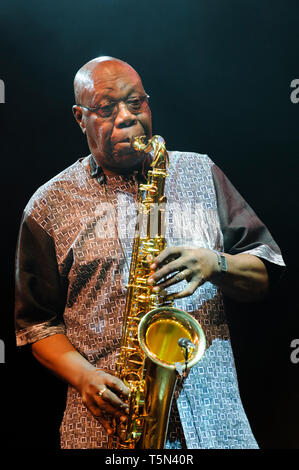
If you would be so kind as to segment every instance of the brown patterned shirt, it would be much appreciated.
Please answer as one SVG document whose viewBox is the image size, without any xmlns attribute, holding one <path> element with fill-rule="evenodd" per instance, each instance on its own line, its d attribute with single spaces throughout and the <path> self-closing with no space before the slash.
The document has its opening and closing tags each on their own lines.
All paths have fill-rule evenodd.
<svg viewBox="0 0 299 470">
<path fill-rule="evenodd" d="M 135 225 L 137 192 L 140 175 L 105 177 L 95 163 L 92 157 L 88 156 L 79 160 L 40 188 L 31 199 L 25 209 L 21 225 L 16 258 L 16 328 L 17 346 L 29 344 L 53 334 L 64 333 L 79 352 L 94 365 L 113 373 L 115 356 L 119 348 L 129 266 Z M 177 392 L 173 404 L 166 447 L 211 448 L 256 448 L 257 444 L 253 436 L 240 399 L 228 327 L 221 293 L 215 285 L 207 282 L 190 297 L 176 301 L 175 306 L 191 313 L 199 320 L 206 334 L 208 345 L 204 358 L 191 371 L 181 390 Z M 271 275 L 276 276 L 276 268 L 284 265 L 280 251 L 268 230 L 215 164 L 205 155 L 183 152 L 169 152 L 170 164 L 165 190 L 167 198 L 167 223 L 166 238 L 169 246 L 189 245 L 209 248 L 233 254 L 245 252 L 258 256 L 265 261 Z M 107 444 L 106 432 L 85 407 L 78 392 L 69 385 L 61 432 L 61 448 L 105 448 Z"/>
</svg>

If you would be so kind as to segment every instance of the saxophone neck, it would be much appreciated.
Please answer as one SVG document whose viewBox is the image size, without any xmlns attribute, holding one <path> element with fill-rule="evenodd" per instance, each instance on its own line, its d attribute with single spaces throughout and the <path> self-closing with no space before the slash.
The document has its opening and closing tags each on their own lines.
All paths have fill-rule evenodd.
<svg viewBox="0 0 299 470">
<path fill-rule="evenodd" d="M 151 150 L 155 154 L 151 165 L 153 169 L 162 170 L 166 170 L 169 164 L 169 157 L 166 148 L 165 141 L 160 135 L 156 135 L 149 139 L 144 136 L 133 137 L 131 144 L 134 149 L 148 154 Z"/>
</svg>

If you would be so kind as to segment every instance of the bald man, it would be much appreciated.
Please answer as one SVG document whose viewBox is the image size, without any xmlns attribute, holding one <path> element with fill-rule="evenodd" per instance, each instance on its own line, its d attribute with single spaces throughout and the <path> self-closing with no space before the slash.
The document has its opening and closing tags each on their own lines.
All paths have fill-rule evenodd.
<svg viewBox="0 0 299 470">
<path fill-rule="evenodd" d="M 119 349 L 128 275 L 134 232 L 135 203 L 140 182 L 145 182 L 152 155 L 134 151 L 130 144 L 132 137 L 143 135 L 153 136 L 149 98 L 136 71 L 127 63 L 111 57 L 99 57 L 88 62 L 76 74 L 74 84 L 76 103 L 73 107 L 74 116 L 87 140 L 91 155 L 83 157 L 40 188 L 26 206 L 22 220 L 16 256 L 16 336 L 18 345 L 31 344 L 34 357 L 69 384 L 66 408 L 60 430 L 62 448 L 106 448 L 109 434 L 113 433 L 108 415 L 114 415 L 125 422 L 128 411 L 126 397 L 130 391 L 114 374 L 115 357 Z M 258 448 L 240 399 L 223 300 L 224 295 L 238 302 L 258 301 L 267 295 L 270 281 L 284 264 L 280 251 L 267 229 L 219 169 L 207 156 L 194 153 L 169 152 L 170 164 L 165 190 L 170 208 L 177 208 L 169 218 L 166 236 L 168 247 L 153 262 L 153 274 L 148 281 L 156 291 L 169 288 L 178 308 L 191 312 L 204 327 L 208 345 L 204 358 L 191 370 L 181 390 L 176 393 L 171 412 L 166 448 Z M 187 206 L 190 213 L 181 224 Z M 183 287 L 178 283 L 187 278 Z"/>
<path fill-rule="evenodd" d="M 145 135 L 150 138 L 152 134 L 151 113 L 148 104 L 148 97 L 144 90 L 140 77 L 132 67 L 122 61 L 104 57 L 92 61 L 85 65 L 76 75 L 74 83 L 76 104 L 73 108 L 74 115 L 82 130 L 86 134 L 90 150 L 97 164 L 102 167 L 106 174 L 124 174 L 130 172 L 141 164 L 145 156 L 132 150 L 130 140 L 133 136 Z"/>
</svg>

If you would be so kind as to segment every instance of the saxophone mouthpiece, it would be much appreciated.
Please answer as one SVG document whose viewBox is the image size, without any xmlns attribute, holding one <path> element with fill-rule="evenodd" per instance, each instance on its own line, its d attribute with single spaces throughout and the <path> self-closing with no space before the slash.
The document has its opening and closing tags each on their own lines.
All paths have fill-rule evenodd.
<svg viewBox="0 0 299 470">
<path fill-rule="evenodd" d="M 139 151 L 143 150 L 144 145 L 145 147 L 147 137 L 145 136 L 147 135 L 143 135 L 141 136 L 137 136 L 131 137 L 130 142 L 131 148 L 132 146 L 135 150 Z"/>
</svg>

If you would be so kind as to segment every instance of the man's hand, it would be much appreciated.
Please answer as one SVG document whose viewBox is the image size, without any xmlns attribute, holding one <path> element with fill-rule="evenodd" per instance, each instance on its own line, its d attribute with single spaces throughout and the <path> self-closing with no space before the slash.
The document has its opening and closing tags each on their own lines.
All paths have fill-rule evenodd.
<svg viewBox="0 0 299 470">
<path fill-rule="evenodd" d="M 87 361 L 73 346 L 65 335 L 61 334 L 55 334 L 38 341 L 32 344 L 32 350 L 33 354 L 38 361 L 62 379 L 77 389 L 81 396 L 84 404 L 90 411 L 101 423 L 109 434 L 112 432 L 112 418 L 116 417 L 121 420 L 125 420 L 128 407 L 122 399 L 129 394 L 129 390 L 120 379 L 103 371 L 98 369 Z"/>
<path fill-rule="evenodd" d="M 84 373 L 79 386 L 79 390 L 81 394 L 83 403 L 89 410 L 95 418 L 99 420 L 109 434 L 113 433 L 112 418 L 113 417 L 117 418 L 124 422 L 127 418 L 128 406 L 121 398 L 129 395 L 129 390 L 120 379 L 96 368 L 95 370 L 89 370 Z"/>
<path fill-rule="evenodd" d="M 165 300 L 171 300 L 178 299 L 192 295 L 198 287 L 207 281 L 212 282 L 217 285 L 226 296 L 238 302 L 256 302 L 264 299 L 268 292 L 269 288 L 269 280 L 267 270 L 263 261 L 256 256 L 248 253 L 243 253 L 232 255 L 224 253 L 227 263 L 227 272 L 221 277 L 216 276 L 219 271 L 217 254 L 212 250 L 204 248 L 184 247 L 170 247 L 165 249 L 155 258 L 150 266 L 154 271 L 148 279 L 148 283 L 155 286 L 152 291 L 165 293 Z M 187 287 L 180 292 L 168 294 L 162 290 L 185 279 L 188 282 Z M 162 279 L 168 276 L 165 280 Z"/>
<path fill-rule="evenodd" d="M 148 279 L 148 284 L 156 284 L 152 291 L 158 292 L 168 287 L 184 280 L 187 280 L 188 284 L 186 288 L 180 292 L 175 293 L 165 296 L 165 299 L 177 299 L 189 296 L 193 294 L 197 288 L 205 282 L 211 280 L 218 271 L 218 266 L 217 255 L 211 250 L 204 248 L 198 248 L 183 246 L 181 247 L 170 247 L 165 249 L 155 258 L 153 263 L 150 267 L 155 271 Z M 162 279 L 168 276 L 171 276 L 163 281 Z"/>
</svg>

